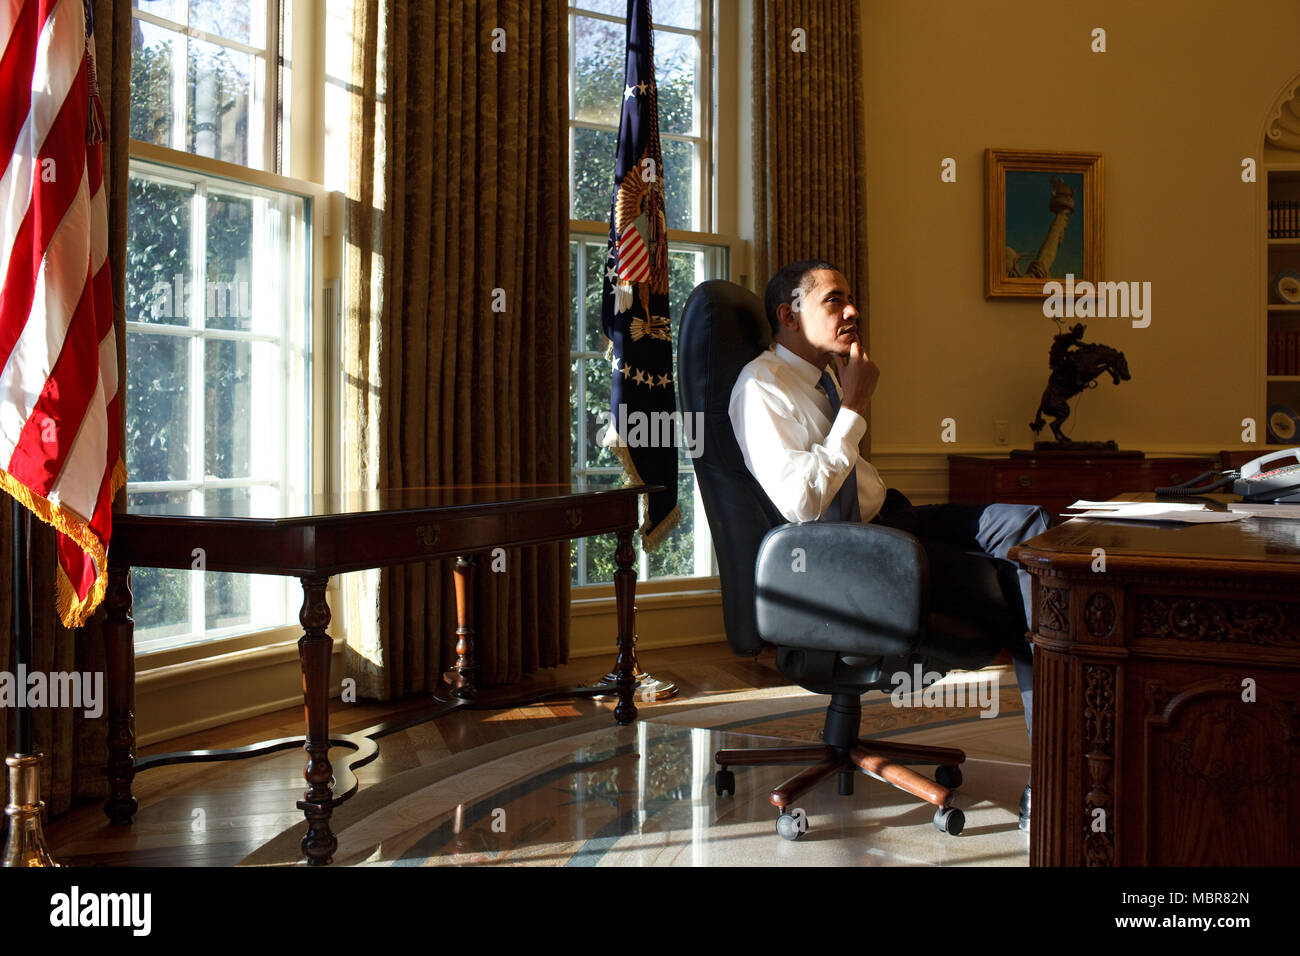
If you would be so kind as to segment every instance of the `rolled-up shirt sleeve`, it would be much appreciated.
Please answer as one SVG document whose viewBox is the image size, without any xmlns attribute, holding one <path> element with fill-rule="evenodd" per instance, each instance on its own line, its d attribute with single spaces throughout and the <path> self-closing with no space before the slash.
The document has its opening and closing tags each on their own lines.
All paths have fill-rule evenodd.
<svg viewBox="0 0 1300 956">
<path fill-rule="evenodd" d="M 820 520 L 852 469 L 857 465 L 859 504 L 864 522 L 875 516 L 885 497 L 884 485 L 874 467 L 860 457 L 859 444 L 866 432 L 866 422 L 860 414 L 841 407 L 825 439 L 819 442 L 794 412 L 787 397 L 778 389 L 755 378 L 741 379 L 731 397 L 728 413 L 747 467 L 784 517 L 791 521 Z"/>
</svg>

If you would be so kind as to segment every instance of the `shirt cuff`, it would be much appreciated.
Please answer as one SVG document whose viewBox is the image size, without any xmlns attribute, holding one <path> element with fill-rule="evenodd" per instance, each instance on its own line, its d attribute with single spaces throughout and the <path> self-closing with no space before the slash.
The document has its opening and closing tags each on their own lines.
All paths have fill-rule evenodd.
<svg viewBox="0 0 1300 956">
<path fill-rule="evenodd" d="M 852 409 L 840 407 L 825 444 L 833 446 L 842 442 L 856 450 L 867 429 L 867 424 L 864 417 Z"/>
</svg>

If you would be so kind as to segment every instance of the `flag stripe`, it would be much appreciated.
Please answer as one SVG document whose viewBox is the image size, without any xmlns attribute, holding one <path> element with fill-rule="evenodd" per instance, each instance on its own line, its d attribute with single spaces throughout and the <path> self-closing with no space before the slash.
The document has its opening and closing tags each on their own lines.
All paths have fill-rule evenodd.
<svg viewBox="0 0 1300 956">
<path fill-rule="evenodd" d="M 14 238 L 28 210 L 37 164 L 35 160 L 41 153 L 47 137 L 82 70 L 84 58 L 84 24 L 79 5 L 65 1 L 47 23 L 39 38 L 34 69 L 47 71 L 48 75 L 41 84 L 42 94 L 31 106 L 0 181 L 0 278 L 6 277 Z M 69 17 L 65 12 L 72 8 L 76 16 Z M 34 79 L 28 87 L 35 88 L 37 84 Z M 84 160 L 84 145 L 79 151 Z"/>
<path fill-rule="evenodd" d="M 94 301 L 92 285 L 86 281 L 79 301 L 69 323 L 68 332 L 37 400 L 33 406 L 10 458 L 8 471 L 28 487 L 46 497 L 54 498 L 56 482 L 73 450 L 76 438 L 85 427 L 86 419 L 94 410 L 88 407 L 94 391 L 101 388 L 98 375 L 99 348 L 94 336 Z M 88 519 L 93 507 L 93 489 L 66 501 L 82 519 Z"/>
<path fill-rule="evenodd" d="M 34 6 L 34 4 L 28 4 L 21 0 L 0 0 L 0 55 L 4 52 L 7 47 L 20 14 L 24 11 L 27 6 Z"/>
<path fill-rule="evenodd" d="M 32 201 L 17 231 L 13 249 L 4 272 L 5 284 L 0 296 L 0 320 L 10 336 L 0 335 L 0 365 L 7 363 L 14 341 L 18 318 L 30 314 L 43 255 L 77 199 L 85 175 L 84 162 L 78 163 L 75 153 L 60 166 L 56 156 L 65 154 L 52 152 L 61 146 L 66 150 L 68 143 L 84 142 L 85 112 L 77 109 L 75 95 L 69 97 L 67 105 L 60 113 L 39 159 L 53 161 L 54 180 L 49 182 L 43 180 L 40 163 L 33 165 Z"/>
<path fill-rule="evenodd" d="M 81 196 L 75 201 L 52 239 L 31 300 L 36 307 L 30 320 L 26 322 L 0 374 L 0 463 L 7 461 L 13 452 L 23 423 L 29 415 L 61 348 L 76 306 L 80 299 L 89 259 L 89 226 L 86 220 L 87 204 Z M 0 308 L 0 323 L 8 334 L 11 320 L 8 308 Z M 82 189 L 87 185 L 83 174 Z"/>
<path fill-rule="evenodd" d="M 36 58 L 36 43 L 27 42 L 41 21 L 37 21 L 38 4 L 29 1 L 19 13 L 18 22 L 10 24 L 11 30 L 5 30 L 5 44 L 0 47 L 0 89 L 8 100 L 6 111 L 0 116 L 0 155 L 7 166 L 21 130 L 30 111 L 32 88 L 31 80 Z M 11 34 L 15 42 L 9 43 Z"/>
</svg>

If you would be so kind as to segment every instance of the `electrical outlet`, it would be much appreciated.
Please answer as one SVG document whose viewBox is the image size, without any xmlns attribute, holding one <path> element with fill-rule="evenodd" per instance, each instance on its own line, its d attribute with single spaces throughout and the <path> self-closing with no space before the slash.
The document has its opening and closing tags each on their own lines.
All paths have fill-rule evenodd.
<svg viewBox="0 0 1300 956">
<path fill-rule="evenodd" d="M 999 445 L 1006 445 L 1009 441 L 1009 426 L 1007 420 L 995 420 L 995 429 L 996 443 Z"/>
</svg>

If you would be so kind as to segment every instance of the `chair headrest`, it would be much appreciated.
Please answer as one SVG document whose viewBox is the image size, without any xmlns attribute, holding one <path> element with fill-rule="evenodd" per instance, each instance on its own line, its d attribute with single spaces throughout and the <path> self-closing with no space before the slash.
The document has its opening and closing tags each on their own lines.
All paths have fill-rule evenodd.
<svg viewBox="0 0 1300 956">
<path fill-rule="evenodd" d="M 680 324 L 678 351 L 678 372 L 683 410 L 702 412 L 710 416 L 727 413 L 732 389 L 742 368 L 772 344 L 772 333 L 761 300 L 752 292 L 734 283 L 723 280 L 710 280 L 699 285 L 687 299 Z"/>
</svg>

